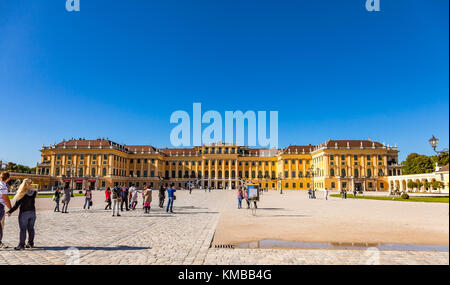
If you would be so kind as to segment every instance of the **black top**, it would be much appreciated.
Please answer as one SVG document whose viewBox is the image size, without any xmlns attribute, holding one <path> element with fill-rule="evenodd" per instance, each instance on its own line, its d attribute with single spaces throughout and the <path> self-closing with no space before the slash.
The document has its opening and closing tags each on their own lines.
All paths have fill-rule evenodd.
<svg viewBox="0 0 450 285">
<path fill-rule="evenodd" d="M 20 205 L 20 212 L 31 211 L 35 211 L 35 200 L 37 192 L 35 191 L 31 196 L 27 194 L 21 199 L 15 203 L 15 204 L 8 212 L 12 214 Z"/>
</svg>

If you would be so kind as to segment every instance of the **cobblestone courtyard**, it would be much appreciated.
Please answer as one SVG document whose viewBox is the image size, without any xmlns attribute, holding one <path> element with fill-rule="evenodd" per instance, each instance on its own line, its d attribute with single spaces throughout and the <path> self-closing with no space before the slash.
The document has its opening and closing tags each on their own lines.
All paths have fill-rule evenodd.
<svg viewBox="0 0 450 285">
<path fill-rule="evenodd" d="M 0 250 L 0 265 L 11 264 L 301 264 L 365 264 L 369 263 L 390 264 L 449 264 L 449 251 L 379 251 L 376 261 L 372 260 L 374 254 L 364 250 L 312 249 L 223 249 L 210 248 L 221 213 L 224 208 L 224 199 L 234 199 L 234 192 L 214 191 L 210 193 L 195 191 L 190 195 L 179 191 L 175 203 L 174 214 L 167 214 L 163 209 L 152 207 L 151 214 L 144 214 L 141 208 L 134 211 L 123 212 L 121 217 L 111 217 L 111 211 L 104 211 L 103 193 L 97 193 L 94 197 L 94 207 L 90 210 L 84 210 L 79 206 L 83 198 L 75 198 L 67 214 L 55 213 L 51 210 L 40 208 L 37 215 L 35 249 L 16 252 L 13 248 L 18 242 L 18 229 L 17 216 L 7 217 L 4 234 L 4 242 L 11 247 Z"/>
</svg>

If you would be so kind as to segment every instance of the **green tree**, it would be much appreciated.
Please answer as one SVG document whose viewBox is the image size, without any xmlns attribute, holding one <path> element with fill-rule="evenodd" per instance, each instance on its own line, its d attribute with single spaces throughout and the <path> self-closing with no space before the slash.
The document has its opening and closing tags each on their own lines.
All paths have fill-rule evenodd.
<svg viewBox="0 0 450 285">
<path fill-rule="evenodd" d="M 419 191 L 421 188 L 424 184 L 422 181 L 417 181 L 419 182 L 416 182 L 416 186 L 418 189 Z"/>
<path fill-rule="evenodd" d="M 426 190 L 430 190 L 429 189 L 431 185 L 431 183 L 427 181 L 425 181 L 424 183 L 424 187 Z"/>
<path fill-rule="evenodd" d="M 433 162 L 431 158 L 425 155 L 420 155 L 416 153 L 412 153 L 410 154 L 409 154 L 405 161 L 402 162 L 402 170 L 404 175 L 413 174 L 430 173 L 434 171 L 434 169 Z"/>
<path fill-rule="evenodd" d="M 432 186 L 434 190 L 437 190 L 443 188 L 444 184 L 443 182 L 435 180 L 435 181 L 432 182 Z"/>
<path fill-rule="evenodd" d="M 412 189 L 411 190 L 417 187 L 417 183 L 413 181 L 409 181 L 407 184 L 408 189 Z"/>
<path fill-rule="evenodd" d="M 450 152 L 446 151 L 439 154 L 440 155 L 432 156 L 433 164 L 438 163 L 438 166 L 444 166 L 448 164 L 449 164 L 449 153 Z"/>
</svg>

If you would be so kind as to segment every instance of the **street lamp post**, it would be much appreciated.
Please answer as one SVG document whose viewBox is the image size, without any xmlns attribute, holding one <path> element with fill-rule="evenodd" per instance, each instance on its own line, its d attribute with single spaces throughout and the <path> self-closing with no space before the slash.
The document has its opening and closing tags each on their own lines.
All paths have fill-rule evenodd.
<svg viewBox="0 0 450 285">
<path fill-rule="evenodd" d="M 439 140 L 440 139 L 437 139 L 433 134 L 432 138 L 429 139 L 429 142 L 434 151 L 438 154 L 444 153 L 448 153 L 448 149 L 444 149 L 440 151 L 437 151 L 436 148 L 438 144 Z"/>
</svg>

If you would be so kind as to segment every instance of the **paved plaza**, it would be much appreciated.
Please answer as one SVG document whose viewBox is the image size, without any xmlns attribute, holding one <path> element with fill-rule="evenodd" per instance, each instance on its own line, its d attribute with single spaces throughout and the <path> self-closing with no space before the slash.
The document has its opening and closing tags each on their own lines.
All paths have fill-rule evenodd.
<svg viewBox="0 0 450 285">
<path fill-rule="evenodd" d="M 21 251 L 16 251 L 12 248 L 18 244 L 18 226 L 16 214 L 6 219 L 4 241 L 10 248 L 0 250 L 0 265 L 9 264 L 194 264 L 403 264 L 449 264 L 449 251 L 417 251 L 349 249 L 283 249 L 263 248 L 255 249 L 233 248 L 215 248 L 216 244 L 238 244 L 245 241 L 252 242 L 250 223 L 256 225 L 254 231 L 261 234 L 261 238 L 273 238 L 289 240 L 302 241 L 301 237 L 293 235 L 293 226 L 286 227 L 286 232 L 279 233 L 280 229 L 271 226 L 273 222 L 282 223 L 284 218 L 290 224 L 300 223 L 309 224 L 306 219 L 323 212 L 327 215 L 331 215 L 334 208 L 341 212 L 342 207 L 358 207 L 356 203 L 362 203 L 362 207 L 373 206 L 373 211 L 377 212 L 376 206 L 391 208 L 397 205 L 403 210 L 408 205 L 418 211 L 424 206 L 424 215 L 439 215 L 440 223 L 432 223 L 428 231 L 436 230 L 436 236 L 447 235 L 448 247 L 448 204 L 403 202 L 331 199 L 327 201 L 320 199 L 313 201 L 305 198 L 306 192 L 296 193 L 287 191 L 282 198 L 275 192 L 265 193 L 255 217 L 246 209 L 236 210 L 235 191 L 214 190 L 210 194 L 196 189 L 191 195 L 186 191 L 178 191 L 173 214 L 167 214 L 163 209 L 152 207 L 151 214 L 144 214 L 140 202 L 136 211 L 122 212 L 122 217 L 112 217 L 110 211 L 103 210 L 105 206 L 103 192 L 96 192 L 94 196 L 94 207 L 89 210 L 82 210 L 83 197 L 72 198 L 68 214 L 54 213 L 51 209 L 53 202 L 49 199 L 38 199 L 38 211 L 36 225 L 36 249 Z M 323 237 L 312 241 L 309 235 L 304 235 L 305 242 L 326 241 Z M 280 199 L 286 199 L 288 207 L 283 208 Z M 336 233 L 337 238 L 346 238 L 345 234 Z M 269 236 L 270 232 L 265 225 L 272 229 L 274 236 Z M 153 194 L 154 203 L 157 199 L 157 190 Z M 300 233 L 304 233 L 306 228 L 298 227 Z M 325 211 L 321 210 L 325 204 L 329 209 Z M 317 233 L 317 229 L 311 226 L 312 232 Z M 373 235 L 379 235 L 378 230 L 374 230 Z M 411 222 L 417 221 L 417 217 L 412 217 Z M 240 231 L 238 225 L 244 225 Z M 412 228 L 421 228 L 419 224 Z M 438 245 L 441 238 L 437 238 Z"/>
</svg>

